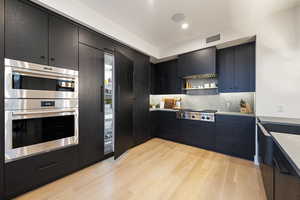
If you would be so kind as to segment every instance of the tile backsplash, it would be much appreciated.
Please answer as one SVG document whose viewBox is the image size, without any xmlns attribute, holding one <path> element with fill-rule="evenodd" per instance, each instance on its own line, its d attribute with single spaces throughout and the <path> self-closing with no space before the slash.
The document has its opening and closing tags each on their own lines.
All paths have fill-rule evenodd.
<svg viewBox="0 0 300 200">
<path fill-rule="evenodd" d="M 242 98 L 245 101 L 250 104 L 251 108 L 255 111 L 255 93 L 221 93 L 217 95 L 150 95 L 150 104 L 159 104 L 162 98 L 167 97 L 181 97 L 182 99 L 182 108 L 187 109 L 214 109 L 219 111 L 228 112 L 240 112 L 240 102 Z"/>
</svg>

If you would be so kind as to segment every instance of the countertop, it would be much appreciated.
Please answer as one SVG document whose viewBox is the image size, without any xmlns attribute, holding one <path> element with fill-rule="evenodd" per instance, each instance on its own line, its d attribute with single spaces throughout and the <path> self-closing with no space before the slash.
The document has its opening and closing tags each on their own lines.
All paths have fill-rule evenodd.
<svg viewBox="0 0 300 200">
<path fill-rule="evenodd" d="M 298 174 L 300 177 L 300 135 L 290 134 L 285 133 L 271 132 L 272 137 L 276 140 L 276 142 L 281 148 L 284 152 L 284 153 L 290 158 L 288 159 L 292 165 L 295 169 L 295 170 Z"/>
<path fill-rule="evenodd" d="M 287 118 L 271 117 L 258 117 L 262 124 L 269 123 L 273 124 L 286 125 L 300 126 L 300 119 L 291 118 Z"/>
<path fill-rule="evenodd" d="M 255 117 L 255 114 L 248 114 L 236 112 L 226 112 L 220 111 L 215 114 L 220 115 L 229 115 L 244 116 L 248 116 Z M 151 107 L 150 112 L 155 111 L 160 111 L 175 112 L 179 110 L 173 109 L 166 109 L 158 108 L 152 109 Z M 194 110 L 197 111 L 197 109 Z"/>
</svg>

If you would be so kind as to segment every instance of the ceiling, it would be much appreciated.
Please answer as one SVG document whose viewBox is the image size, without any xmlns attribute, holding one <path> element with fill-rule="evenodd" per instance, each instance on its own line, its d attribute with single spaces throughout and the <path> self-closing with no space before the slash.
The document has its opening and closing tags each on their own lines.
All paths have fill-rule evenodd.
<svg viewBox="0 0 300 200">
<path fill-rule="evenodd" d="M 256 13 L 250 11 L 254 8 L 259 12 L 255 14 L 261 15 L 260 9 L 272 9 L 295 2 L 294 0 L 253 0 L 249 1 L 239 0 L 157 0 L 132 0 L 128 1 L 124 0 L 81 0 L 84 4 L 100 13 L 105 17 L 122 26 L 129 31 L 134 33 L 145 40 L 159 48 L 163 48 L 169 46 L 196 38 L 204 38 L 216 34 L 225 30 L 232 29 L 236 21 L 245 19 L 251 15 Z M 176 13 L 184 13 L 186 16 L 186 21 L 190 24 L 190 28 L 186 30 L 181 29 L 179 24 L 171 21 L 171 17 Z M 241 8 L 244 13 L 239 12 Z"/>
<path fill-rule="evenodd" d="M 86 5 L 100 13 L 105 17 L 120 25 L 139 36 L 143 39 L 160 48 L 197 37 L 206 37 L 230 26 L 227 20 L 231 18 L 228 12 L 228 3 L 223 0 L 140 0 L 132 0 L 128 1 L 112 0 L 82 0 Z M 186 30 L 181 29 L 180 24 L 171 21 L 171 17 L 176 13 L 184 13 L 186 16 L 186 21 L 190 24 L 190 28 Z"/>
<path fill-rule="evenodd" d="M 129 45 L 149 55 L 157 58 L 161 58 L 174 55 L 195 49 L 202 45 L 196 41 L 215 34 L 222 33 L 229 35 L 240 30 L 247 28 L 251 30 L 251 25 L 259 24 L 261 18 L 270 13 L 282 9 L 293 6 L 300 1 L 300 0 L 253 0 L 249 1 L 243 0 L 129 0 L 32 0 L 88 26 L 97 31 L 104 33 Z M 181 29 L 179 24 L 172 21 L 171 18 L 176 13 L 184 13 L 187 21 L 191 26 L 186 30 Z M 187 48 L 183 48 L 184 44 Z"/>
</svg>

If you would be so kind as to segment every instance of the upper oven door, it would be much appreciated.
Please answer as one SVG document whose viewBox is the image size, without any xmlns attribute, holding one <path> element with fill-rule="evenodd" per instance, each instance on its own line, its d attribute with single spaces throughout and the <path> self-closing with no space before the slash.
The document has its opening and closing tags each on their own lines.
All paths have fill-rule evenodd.
<svg viewBox="0 0 300 200">
<path fill-rule="evenodd" d="M 6 161 L 10 161 L 19 158 L 37 153 L 46 152 L 55 149 L 70 145 L 78 144 L 78 108 L 72 108 L 70 109 L 57 109 L 41 110 L 19 111 L 5 111 L 5 151 Z"/>
<path fill-rule="evenodd" d="M 5 62 L 5 98 L 78 98 L 78 72 L 73 70 L 62 69 L 58 68 L 17 61 L 6 59 Z"/>
</svg>

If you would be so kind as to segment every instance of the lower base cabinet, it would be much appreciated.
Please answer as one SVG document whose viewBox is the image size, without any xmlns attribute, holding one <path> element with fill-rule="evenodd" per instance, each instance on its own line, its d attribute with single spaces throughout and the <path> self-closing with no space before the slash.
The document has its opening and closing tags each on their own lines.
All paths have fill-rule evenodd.
<svg viewBox="0 0 300 200">
<path fill-rule="evenodd" d="M 255 153 L 255 117 L 249 116 L 220 115 L 216 115 L 216 122 L 214 123 L 190 120 L 180 120 L 176 119 L 176 112 L 156 111 L 151 113 L 152 123 L 152 135 L 157 137 L 189 145 L 230 155 L 250 160 L 253 160 Z"/>
<path fill-rule="evenodd" d="M 180 128 L 181 120 L 176 119 L 176 112 L 170 112 L 161 111 L 157 112 L 153 112 L 153 113 L 156 117 L 157 122 L 156 127 L 157 125 L 155 136 L 168 140 L 174 141 L 177 142 L 182 142 L 182 138 Z"/>
<path fill-rule="evenodd" d="M 9 199 L 45 184 L 55 180 L 63 176 L 73 172 L 77 169 L 78 163 L 78 146 L 73 146 L 67 148 L 30 157 L 7 163 L 6 162 L 5 169 L 5 188 L 6 198 Z"/>
<path fill-rule="evenodd" d="M 249 116 L 220 115 L 218 113 L 216 116 L 216 151 L 222 153 L 242 158 L 250 160 L 254 160 L 255 150 L 255 117 Z"/>
<path fill-rule="evenodd" d="M 274 199 L 277 200 L 299 200 L 300 198 L 300 178 L 299 176 L 286 158 L 280 149 L 276 146 L 274 149 Z"/>
<path fill-rule="evenodd" d="M 183 120 L 182 119 L 181 124 L 182 143 L 193 146 L 209 150 L 215 150 L 215 142 L 216 137 L 215 128 L 215 123 L 200 121 L 187 120 Z"/>
</svg>

